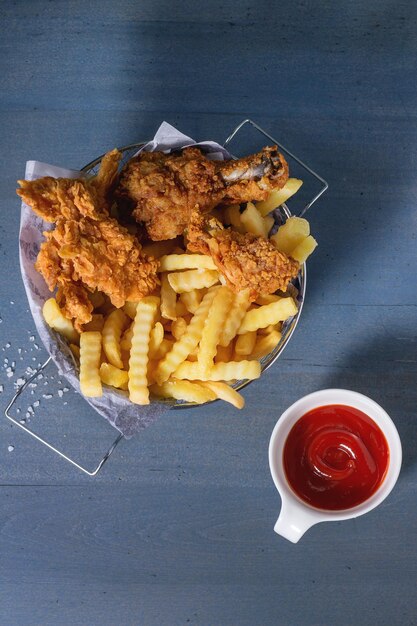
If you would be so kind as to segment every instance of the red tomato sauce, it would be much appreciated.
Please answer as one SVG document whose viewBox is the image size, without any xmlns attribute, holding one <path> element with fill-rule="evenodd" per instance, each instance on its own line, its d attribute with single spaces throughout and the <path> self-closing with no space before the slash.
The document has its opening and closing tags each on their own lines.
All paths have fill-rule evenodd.
<svg viewBox="0 0 417 626">
<path fill-rule="evenodd" d="M 332 510 L 340 510 L 353 507 L 363 502 L 373 495 L 384 480 L 389 464 L 389 450 L 387 442 L 381 430 L 371 418 L 360 410 L 344 405 L 328 405 L 313 409 L 300 418 L 291 429 L 284 446 L 283 459 L 284 469 L 289 483 L 293 490 L 300 498 L 316 508 Z"/>
</svg>

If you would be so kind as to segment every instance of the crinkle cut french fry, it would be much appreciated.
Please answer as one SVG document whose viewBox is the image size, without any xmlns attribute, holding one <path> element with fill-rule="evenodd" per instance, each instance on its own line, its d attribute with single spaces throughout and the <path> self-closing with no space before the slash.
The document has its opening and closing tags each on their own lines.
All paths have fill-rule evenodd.
<svg viewBox="0 0 417 626">
<path fill-rule="evenodd" d="M 131 346 L 131 342 L 133 334 L 133 322 L 132 322 L 122 335 L 120 342 L 120 346 L 121 350 L 131 351 L 130 350 Z"/>
<path fill-rule="evenodd" d="M 302 241 L 293 249 L 290 256 L 300 263 L 304 263 L 317 246 L 317 241 L 310 235 Z"/>
<path fill-rule="evenodd" d="M 180 301 L 184 304 L 186 308 L 190 313 L 194 314 L 198 307 L 201 301 L 203 294 L 201 290 L 193 290 L 188 292 L 184 292 L 180 294 Z"/>
<path fill-rule="evenodd" d="M 215 381 L 198 381 L 199 384 L 206 387 L 212 391 L 216 394 L 217 398 L 221 399 L 233 405 L 238 409 L 244 408 L 245 402 L 243 396 L 234 389 L 227 384 L 227 383 Z"/>
<path fill-rule="evenodd" d="M 245 333 L 238 336 L 235 345 L 235 352 L 237 355 L 244 356 L 251 354 L 255 346 L 257 337 L 257 331 L 250 331 Z"/>
<path fill-rule="evenodd" d="M 120 309 L 116 309 L 109 315 L 105 321 L 102 332 L 103 340 L 103 348 L 109 362 L 117 368 L 122 369 L 123 367 L 123 363 L 121 357 L 121 353 L 120 340 L 123 330 L 127 325 L 129 320 L 128 316 Z"/>
<path fill-rule="evenodd" d="M 184 318 L 180 317 L 179 317 L 174 321 L 172 322 L 171 329 L 172 334 L 176 340 L 179 340 L 186 330 L 187 328 L 187 324 Z"/>
<path fill-rule="evenodd" d="M 276 208 L 280 206 L 287 201 L 290 197 L 296 193 L 303 183 L 301 180 L 294 178 L 289 178 L 286 183 L 281 189 L 272 191 L 266 200 L 257 203 L 256 207 L 262 216 L 266 215 Z"/>
<path fill-rule="evenodd" d="M 178 299 L 176 303 L 176 309 L 175 309 L 177 318 L 178 317 L 182 317 L 188 314 L 189 312 L 184 303 L 184 302 Z"/>
<path fill-rule="evenodd" d="M 176 307 L 176 301 L 177 295 L 173 288 L 172 288 L 168 279 L 167 274 L 163 274 L 161 278 L 161 313 L 162 317 L 171 320 L 175 320 L 177 316 Z"/>
<path fill-rule="evenodd" d="M 202 380 L 225 381 L 239 379 L 248 379 L 252 380 L 257 378 L 261 375 L 261 370 L 259 362 L 255 360 L 242 360 L 240 361 L 220 362 L 215 364 L 206 375 L 202 375 L 197 363 L 185 361 L 179 366 L 173 374 L 173 378 L 183 380 Z"/>
<path fill-rule="evenodd" d="M 159 271 L 169 271 L 169 272 L 181 270 L 196 269 L 206 269 L 217 270 L 216 266 L 212 258 L 208 255 L 196 254 L 169 254 L 161 257 Z"/>
<path fill-rule="evenodd" d="M 135 403 L 140 405 L 149 404 L 149 394 L 147 376 L 147 372 L 149 357 L 149 344 L 151 331 L 155 321 L 159 304 L 159 299 L 153 296 L 149 296 L 142 299 L 138 304 L 133 329 L 132 343 L 129 362 L 129 378 L 128 387 L 130 400 Z"/>
<path fill-rule="evenodd" d="M 250 305 L 249 290 L 245 289 L 234 295 L 233 303 L 230 309 L 219 339 L 219 345 L 225 347 L 230 344 L 230 343 L 236 335 L 244 317 Z"/>
<path fill-rule="evenodd" d="M 275 223 L 274 217 L 272 216 L 266 216 L 264 217 L 263 218 L 264 222 L 266 231 L 266 236 L 267 238 L 271 230 Z"/>
<path fill-rule="evenodd" d="M 165 337 L 162 341 L 158 349 L 152 357 L 153 357 L 157 360 L 161 360 L 162 359 L 171 351 L 174 344 L 174 341 Z"/>
<path fill-rule="evenodd" d="M 232 205 L 225 208 L 225 223 L 229 224 L 236 230 L 242 234 L 246 232 L 246 230 L 241 220 L 240 205 Z"/>
<path fill-rule="evenodd" d="M 150 334 L 149 349 L 149 354 L 150 358 L 154 358 L 154 356 L 158 351 L 164 338 L 164 327 L 160 322 L 156 322 L 155 326 L 152 329 Z"/>
<path fill-rule="evenodd" d="M 177 368 L 197 346 L 201 338 L 206 318 L 215 295 L 217 291 L 211 291 L 206 294 L 188 326 L 186 331 L 179 340 L 175 342 L 171 350 L 160 362 L 157 369 L 155 378 L 159 385 L 166 381 Z"/>
<path fill-rule="evenodd" d="M 295 316 L 298 310 L 295 301 L 291 298 L 283 298 L 276 302 L 253 309 L 247 312 L 237 333 L 241 334 L 269 326 L 271 324 L 275 324 L 281 321 L 284 321 L 290 317 Z"/>
<path fill-rule="evenodd" d="M 133 320 L 134 320 L 136 314 L 137 302 L 126 301 L 123 307 L 122 308 L 125 313 Z"/>
<path fill-rule="evenodd" d="M 209 370 L 213 365 L 217 347 L 222 329 L 224 325 L 233 300 L 233 293 L 226 287 L 221 287 L 216 293 L 209 311 L 203 330 L 198 353 L 198 364 L 203 374 L 207 374 Z"/>
<path fill-rule="evenodd" d="M 270 294 L 268 295 L 259 295 L 256 300 L 255 303 L 260 306 L 269 304 L 273 302 L 275 302 L 281 299 L 282 297 L 275 294 Z"/>
<path fill-rule="evenodd" d="M 175 272 L 168 274 L 168 280 L 171 286 L 176 293 L 180 293 L 208 287 L 210 287 L 219 281 L 219 274 L 216 270 L 195 269 L 193 270 L 188 270 L 181 272 Z"/>
<path fill-rule="evenodd" d="M 278 250 L 288 255 L 292 256 L 292 251 L 303 241 L 310 235 L 310 227 L 309 223 L 306 219 L 292 216 L 281 226 L 275 234 L 270 237 L 270 240 Z"/>
<path fill-rule="evenodd" d="M 275 331 L 281 332 L 282 323 L 278 322 L 277 324 L 272 324 L 264 328 L 258 329 L 258 335 L 267 335 L 272 332 Z"/>
<path fill-rule="evenodd" d="M 274 330 L 266 335 L 259 336 L 256 343 L 253 351 L 250 356 L 251 359 L 260 359 L 264 357 L 274 350 L 274 348 L 278 345 L 280 341 L 282 336 L 279 331 Z"/>
<path fill-rule="evenodd" d="M 128 382 L 128 372 L 124 370 L 117 368 L 109 363 L 102 363 L 100 366 L 100 377 L 103 383 L 116 388 L 122 388 L 126 386 Z"/>
<path fill-rule="evenodd" d="M 79 335 L 73 326 L 72 322 L 64 316 L 59 306 L 54 298 L 46 299 L 42 310 L 44 319 L 48 325 L 71 342 L 75 344 L 79 344 Z"/>
<path fill-rule="evenodd" d="M 251 233 L 259 237 L 267 238 L 270 229 L 264 219 L 257 210 L 254 204 L 250 202 L 248 202 L 245 209 L 242 213 L 240 217 L 243 224 L 247 232 Z"/>
<path fill-rule="evenodd" d="M 198 384 L 188 381 L 182 380 L 184 381 L 167 381 L 159 385 L 151 385 L 150 391 L 156 395 L 168 398 L 173 398 L 190 402 L 194 402 L 200 404 L 211 401 L 216 400 L 216 393 L 213 391 Z"/>
<path fill-rule="evenodd" d="M 99 372 L 101 349 L 101 344 L 102 340 L 101 333 L 97 331 L 80 333 L 80 388 L 83 395 L 87 397 L 98 397 L 102 396 L 102 385 Z"/>
</svg>

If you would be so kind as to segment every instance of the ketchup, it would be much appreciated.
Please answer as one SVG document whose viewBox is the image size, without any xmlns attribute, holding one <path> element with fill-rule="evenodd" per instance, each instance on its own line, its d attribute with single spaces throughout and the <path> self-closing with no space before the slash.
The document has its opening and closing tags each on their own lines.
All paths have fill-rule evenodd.
<svg viewBox="0 0 417 626">
<path fill-rule="evenodd" d="M 381 430 L 369 416 L 355 408 L 343 405 L 328 405 L 313 409 L 300 418 L 291 429 L 284 446 L 283 459 L 284 469 L 290 486 L 297 495 L 312 506 L 320 509 L 339 510 L 353 507 L 363 502 L 373 495 L 384 480 L 389 464 L 389 450 L 387 442 Z"/>
</svg>

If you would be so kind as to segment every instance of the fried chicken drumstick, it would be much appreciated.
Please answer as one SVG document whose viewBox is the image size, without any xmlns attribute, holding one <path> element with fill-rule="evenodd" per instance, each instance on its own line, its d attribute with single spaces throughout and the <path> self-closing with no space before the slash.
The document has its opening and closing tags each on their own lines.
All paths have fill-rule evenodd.
<svg viewBox="0 0 417 626">
<path fill-rule="evenodd" d="M 283 188 L 288 178 L 288 166 L 283 156 L 275 146 L 265 148 L 257 154 L 236 160 L 224 161 L 212 161 L 206 158 L 198 148 L 191 147 L 167 155 L 162 152 L 143 152 L 129 162 L 121 173 L 120 182 L 116 191 L 120 207 L 133 210 L 133 215 L 136 220 L 145 224 L 149 236 L 153 241 L 171 239 L 183 233 L 188 224 L 192 211 L 196 209 L 203 213 L 209 212 L 220 203 L 227 205 L 257 200 L 265 200 L 271 190 Z"/>
<path fill-rule="evenodd" d="M 258 296 L 271 294 L 278 290 L 286 291 L 290 280 L 296 277 L 299 270 L 299 263 L 276 249 L 269 240 L 248 233 L 242 234 L 225 227 L 213 217 L 202 215 L 196 211 L 192 213 L 187 232 L 188 251 L 210 255 L 229 286 L 236 293 L 249 287 L 251 300 L 255 300 Z"/>
<path fill-rule="evenodd" d="M 109 197 L 117 177 L 120 154 L 116 149 L 103 157 L 98 175 L 90 179 L 58 179 L 47 177 L 32 181 L 18 181 L 21 187 L 16 193 L 45 221 L 55 223 L 55 228 L 44 233 L 46 241 L 42 243 L 35 267 L 43 276 L 51 291 L 58 287 L 56 298 L 66 316 L 73 321 L 77 329 L 92 319 L 93 306 L 88 295 L 97 289 L 108 295 L 114 306 L 120 307 L 127 301 L 138 301 L 153 291 L 159 283 L 157 276 L 157 261 L 146 258 L 137 239 L 115 220 L 109 216 Z"/>
</svg>

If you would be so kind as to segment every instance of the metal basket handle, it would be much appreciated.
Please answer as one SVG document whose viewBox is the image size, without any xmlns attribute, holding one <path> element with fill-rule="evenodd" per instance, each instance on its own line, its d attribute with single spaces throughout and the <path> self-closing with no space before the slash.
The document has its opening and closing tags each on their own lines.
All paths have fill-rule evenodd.
<svg viewBox="0 0 417 626">
<path fill-rule="evenodd" d="M 123 438 L 123 434 L 119 433 L 117 437 L 113 442 L 100 461 L 95 469 L 91 470 L 80 464 L 33 431 L 24 424 L 20 423 L 18 419 L 11 415 L 9 411 L 13 406 L 20 395 L 27 387 L 48 365 L 51 361 L 53 357 L 49 356 L 47 360 L 31 375 L 17 391 L 5 409 L 5 415 L 8 419 L 35 439 L 57 454 L 71 464 L 89 476 L 96 476 L 104 464 L 111 455 L 118 444 Z"/>
<path fill-rule="evenodd" d="M 302 167 L 307 171 L 322 184 L 320 191 L 305 205 L 298 215 L 298 217 L 302 217 L 328 188 L 328 183 L 306 164 L 287 149 L 268 133 L 255 123 L 251 119 L 247 118 L 240 123 L 226 139 L 223 145 L 226 148 L 238 132 L 247 124 L 249 124 L 271 141 L 279 147 L 282 151 L 293 159 Z"/>
</svg>

